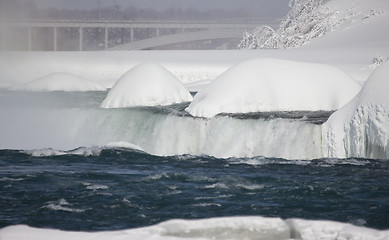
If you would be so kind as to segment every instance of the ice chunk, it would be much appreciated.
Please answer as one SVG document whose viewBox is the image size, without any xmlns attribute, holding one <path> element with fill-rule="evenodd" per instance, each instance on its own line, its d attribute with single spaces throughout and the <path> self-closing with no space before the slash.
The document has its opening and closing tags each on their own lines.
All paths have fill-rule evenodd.
<svg viewBox="0 0 389 240">
<path fill-rule="evenodd" d="M 162 229 L 161 234 L 163 236 L 169 236 L 182 238 L 221 239 L 254 239 L 258 240 L 277 239 L 288 239 L 290 236 L 290 230 L 287 224 L 282 219 L 278 218 L 250 217 L 227 217 L 223 218 L 217 218 L 198 220 L 173 220 L 162 223 L 156 226 Z"/>
<path fill-rule="evenodd" d="M 353 157 L 370 158 L 374 158 L 389 159 L 389 65 L 388 61 L 374 71 L 366 82 L 357 96 L 345 106 L 334 113 L 323 125 L 322 138 L 323 138 L 324 154 L 330 157 L 345 158 Z"/>
<path fill-rule="evenodd" d="M 38 92 L 59 91 L 104 91 L 107 89 L 99 84 L 80 77 L 75 75 L 63 72 L 57 72 L 42 77 L 24 84 L 17 85 L 9 88 L 9 90 L 22 91 L 34 91 Z"/>
<path fill-rule="evenodd" d="M 102 108 L 119 108 L 137 106 L 169 105 L 182 102 L 191 101 L 192 97 L 189 92 L 177 78 L 165 68 L 157 64 L 151 63 L 145 63 L 136 66 L 124 74 L 112 88 L 101 105 Z"/>
<path fill-rule="evenodd" d="M 382 231 L 361 227 L 354 226 L 348 223 L 343 223 L 332 221 L 316 221 L 300 219 L 289 219 L 285 221 L 289 224 L 292 231 L 292 235 L 293 239 L 310 240 L 319 240 L 323 239 L 330 240 L 346 239 L 355 240 L 383 240 L 389 238 L 389 231 Z"/>
<path fill-rule="evenodd" d="M 199 92 L 194 98 L 192 102 L 186 110 L 193 116 L 210 118 L 220 113 L 239 113 L 273 111 L 302 111 L 333 110 L 337 109 L 345 104 L 353 98 L 361 88 L 350 76 L 336 68 L 326 65 L 291 61 L 276 59 L 253 59 L 233 66 L 207 87 Z"/>
</svg>

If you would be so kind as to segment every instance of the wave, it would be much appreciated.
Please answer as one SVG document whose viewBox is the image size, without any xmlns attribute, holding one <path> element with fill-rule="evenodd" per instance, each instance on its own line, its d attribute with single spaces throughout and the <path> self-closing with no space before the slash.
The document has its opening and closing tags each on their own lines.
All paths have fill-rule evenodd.
<svg viewBox="0 0 389 240">
<path fill-rule="evenodd" d="M 105 185 L 99 184 L 93 184 L 85 182 L 86 183 L 82 183 L 86 188 L 86 189 L 95 191 L 97 190 L 101 190 L 108 189 L 109 187 Z"/>
<path fill-rule="evenodd" d="M 100 155 L 102 151 L 107 150 L 119 150 L 134 151 L 143 152 L 142 148 L 133 144 L 125 142 L 113 142 L 101 147 L 96 146 L 90 147 L 79 147 L 75 149 L 69 150 L 63 151 L 65 150 L 58 150 L 50 148 L 39 149 L 29 150 L 22 150 L 23 153 L 30 155 L 34 157 L 41 157 L 62 156 L 66 155 L 87 156 L 96 156 Z"/>
<path fill-rule="evenodd" d="M 61 199 L 57 201 L 52 201 L 41 207 L 42 208 L 44 208 L 55 211 L 61 211 L 77 213 L 81 213 L 86 211 L 88 209 L 83 209 L 71 208 L 71 204 L 66 201 L 66 199 Z"/>
<path fill-rule="evenodd" d="M 71 239 L 75 240 L 88 238 L 98 240 L 102 239 L 106 240 L 113 239 L 153 239 L 157 240 L 200 239 L 204 240 L 208 239 L 225 240 L 229 239 L 284 240 L 289 239 L 302 240 L 325 239 L 331 240 L 340 239 L 358 239 L 381 240 L 389 238 L 389 230 L 377 230 L 353 225 L 348 223 L 344 223 L 329 221 L 295 219 L 267 218 L 256 216 L 248 216 L 246 217 L 228 217 L 193 220 L 170 220 L 153 226 L 140 228 L 117 231 L 93 232 L 76 232 L 35 228 L 23 225 L 10 226 L 0 230 L 0 238 L 4 240 L 35 239 L 39 239 L 43 240 L 48 239 Z"/>
<path fill-rule="evenodd" d="M 365 166 L 381 160 L 377 160 L 358 158 L 347 158 L 343 159 L 335 158 L 322 158 L 307 160 L 291 159 L 291 160 L 280 158 L 268 158 L 260 156 L 261 157 L 252 157 L 232 158 L 218 159 L 225 161 L 224 164 L 231 165 L 240 165 L 240 164 L 253 166 L 272 165 L 296 165 L 303 166 L 314 165 L 320 167 L 331 167 L 343 165 Z M 51 149 L 19 150 L 18 152 L 36 157 L 45 157 L 76 156 L 98 156 L 110 154 L 140 154 L 140 155 L 157 157 L 146 152 L 136 145 L 124 142 L 110 143 L 102 147 L 82 147 L 67 151 Z M 202 163 L 211 160 L 219 160 L 211 156 L 179 155 L 160 157 L 162 159 L 171 159 L 181 161 L 185 161 Z M 163 178 L 167 179 L 173 177 L 184 177 L 177 173 L 167 173 L 163 172 L 143 178 L 143 181 L 154 181 Z M 194 175 L 195 176 L 186 176 L 195 181 L 201 181 L 214 182 L 218 180 L 207 177 Z M 209 188 L 218 186 L 214 184 L 209 186 Z M 3 152 L 11 150 L 0 150 Z"/>
<path fill-rule="evenodd" d="M 42 157 L 59 156 L 68 155 L 89 156 L 98 155 L 101 153 L 101 149 L 97 147 L 88 148 L 84 147 L 80 147 L 73 150 L 64 151 L 62 150 L 57 150 L 49 148 L 31 150 L 27 150 L 23 151 L 25 153 L 30 155 L 34 157 Z"/>
</svg>

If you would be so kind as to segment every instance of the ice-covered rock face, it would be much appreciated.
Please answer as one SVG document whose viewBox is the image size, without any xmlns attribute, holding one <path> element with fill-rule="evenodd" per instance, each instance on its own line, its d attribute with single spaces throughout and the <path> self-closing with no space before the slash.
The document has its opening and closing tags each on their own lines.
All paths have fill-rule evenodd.
<svg viewBox="0 0 389 240">
<path fill-rule="evenodd" d="M 136 66 L 124 74 L 111 89 L 101 105 L 102 108 L 118 108 L 138 106 L 147 106 L 168 105 L 183 102 L 191 101 L 192 97 L 189 92 L 175 76 L 162 66 L 152 63 L 145 63 Z"/>
<path fill-rule="evenodd" d="M 276 59 L 254 59 L 239 64 L 229 69 L 217 79 L 196 95 L 192 102 L 186 110 L 193 116 L 210 118 L 220 113 L 239 113 L 256 112 L 279 111 L 301 111 L 336 110 L 352 99 L 360 90 L 360 86 L 348 75 L 336 68 L 327 65 L 298 62 Z"/>
<path fill-rule="evenodd" d="M 14 86 L 9 88 L 9 90 L 22 91 L 49 92 L 50 91 L 104 91 L 107 89 L 99 84 L 85 79 L 72 74 L 61 72 L 56 72 L 58 73 L 53 73 L 42 77 L 24 84 Z"/>
<path fill-rule="evenodd" d="M 389 159 L 389 65 L 389 61 L 377 68 L 366 82 L 357 96 L 345 106 L 334 113 L 323 126 L 322 134 L 324 155 L 331 157 L 342 158 L 356 157 L 367 158 L 374 158 Z"/>
</svg>

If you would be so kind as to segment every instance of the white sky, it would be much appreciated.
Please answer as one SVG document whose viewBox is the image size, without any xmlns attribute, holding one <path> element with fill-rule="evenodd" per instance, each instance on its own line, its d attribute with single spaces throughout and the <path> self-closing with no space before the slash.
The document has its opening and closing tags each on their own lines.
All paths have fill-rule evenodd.
<svg viewBox="0 0 389 240">
<path fill-rule="evenodd" d="M 196 8 L 201 10 L 218 9 L 216 8 L 229 10 L 238 9 L 245 11 L 258 11 L 259 16 L 266 13 L 267 16 L 284 16 L 288 11 L 288 0 L 21 0 L 24 1 L 33 1 L 41 8 L 48 8 L 53 7 L 58 8 L 81 9 L 96 9 L 99 1 L 101 2 L 101 6 L 113 6 L 118 5 L 124 8 L 131 6 L 135 6 L 141 8 L 152 8 L 160 10 L 170 8 L 177 6 L 183 8 Z"/>
</svg>

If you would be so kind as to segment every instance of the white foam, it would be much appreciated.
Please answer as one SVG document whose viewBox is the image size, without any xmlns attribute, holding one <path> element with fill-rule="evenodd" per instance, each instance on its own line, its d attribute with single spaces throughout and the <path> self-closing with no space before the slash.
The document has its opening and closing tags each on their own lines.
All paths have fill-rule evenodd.
<svg viewBox="0 0 389 240">
<path fill-rule="evenodd" d="M 195 204 L 191 206 L 198 207 L 209 207 L 211 206 L 222 207 L 222 205 L 217 203 L 198 203 L 200 204 Z"/>
<path fill-rule="evenodd" d="M 71 208 L 71 204 L 69 204 L 65 199 L 61 199 L 55 202 L 49 202 L 44 206 L 40 208 L 44 208 L 55 211 L 64 211 L 68 212 L 81 213 L 86 211 L 86 209 L 83 209 Z"/>
<path fill-rule="evenodd" d="M 23 151 L 24 153 L 29 154 L 35 157 L 45 157 L 54 156 L 71 155 L 86 156 L 90 156 L 99 155 L 101 151 L 101 148 L 95 147 L 85 148 L 87 147 L 80 147 L 75 149 L 66 151 L 53 149 L 50 148 L 42 149 L 29 150 Z"/>
<path fill-rule="evenodd" d="M 10 181 L 12 182 L 15 181 L 22 181 L 26 179 L 24 178 L 16 178 L 2 177 L 1 179 L 0 177 L 0 181 L 8 181 L 6 182 Z"/>
<path fill-rule="evenodd" d="M 220 113 L 238 113 L 257 112 L 280 111 L 305 111 L 334 110 L 339 108 L 345 104 L 355 96 L 361 88 L 350 76 L 336 68 L 326 65 L 299 62 L 274 59 L 255 59 L 238 64 L 231 68 L 196 95 L 191 103 L 186 110 L 193 116 L 210 118 Z"/>
<path fill-rule="evenodd" d="M 102 108 L 118 108 L 138 106 L 144 106 L 167 105 L 184 102 L 191 101 L 192 97 L 189 92 L 175 76 L 166 69 L 160 65 L 152 63 L 145 63 L 136 66 L 124 74 L 114 85 L 101 105 Z"/>
<path fill-rule="evenodd" d="M 95 191 L 97 190 L 101 190 L 108 189 L 109 187 L 105 185 L 101 184 L 84 183 L 83 183 L 82 184 L 86 186 L 86 189 Z"/>
<path fill-rule="evenodd" d="M 140 147 L 134 144 L 122 141 L 118 141 L 120 142 L 115 142 L 109 143 L 100 147 L 95 146 L 91 147 L 79 147 L 75 149 L 69 150 L 60 150 L 49 148 L 38 149 L 28 150 L 24 150 L 23 153 L 30 154 L 31 156 L 38 157 L 43 157 L 58 156 L 67 155 L 90 156 L 95 156 L 100 155 L 101 151 L 107 149 L 125 149 L 134 150 L 142 152 L 144 152 L 144 150 Z"/>
<path fill-rule="evenodd" d="M 9 90 L 24 91 L 46 92 L 51 91 L 104 91 L 107 89 L 99 84 L 80 77 L 75 75 L 63 72 L 56 72 L 42 77 L 26 83 L 14 86 L 9 88 Z"/>
<path fill-rule="evenodd" d="M 266 186 L 262 184 L 237 184 L 236 187 L 241 188 L 252 191 L 257 190 L 263 189 Z"/>
<path fill-rule="evenodd" d="M 118 141 L 120 142 L 115 142 L 109 143 L 104 146 L 104 148 L 123 148 L 135 150 L 139 151 L 144 152 L 144 151 L 140 146 L 130 143 L 123 141 Z"/>
<path fill-rule="evenodd" d="M 226 184 L 222 183 L 214 183 L 216 184 L 212 184 L 204 186 L 203 188 L 208 189 L 227 189 L 229 188 Z"/>
<path fill-rule="evenodd" d="M 158 180 L 162 178 L 169 178 L 169 175 L 166 173 L 163 173 L 159 174 L 151 175 L 145 178 L 148 180 Z"/>
</svg>

